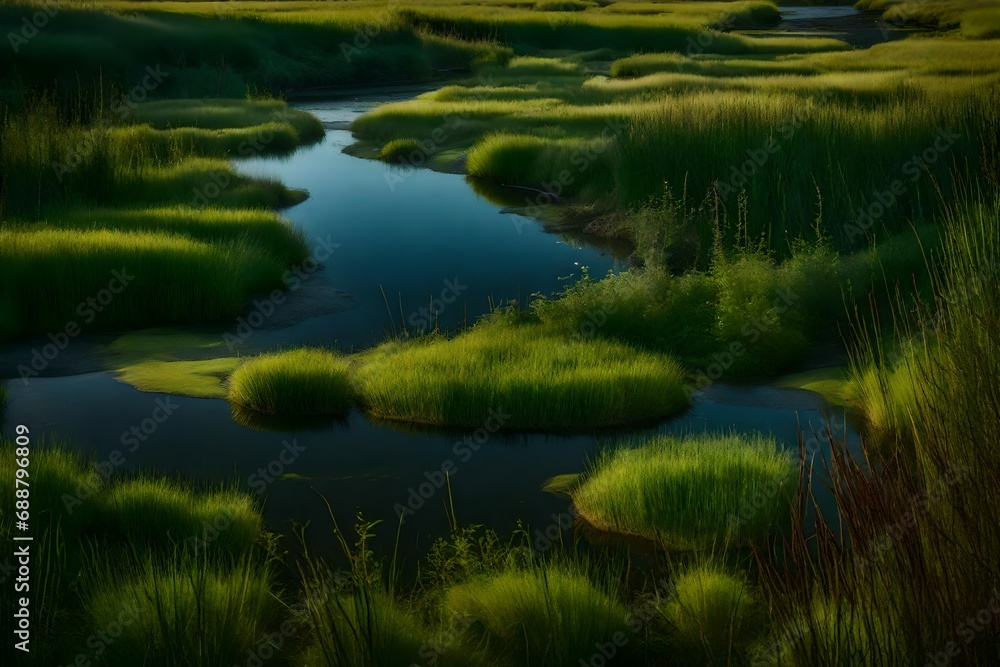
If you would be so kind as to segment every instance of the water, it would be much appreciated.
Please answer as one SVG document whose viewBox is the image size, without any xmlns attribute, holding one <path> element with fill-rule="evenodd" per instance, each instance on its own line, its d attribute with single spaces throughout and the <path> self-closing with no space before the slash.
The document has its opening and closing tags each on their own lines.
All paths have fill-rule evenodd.
<svg viewBox="0 0 1000 667">
<path fill-rule="evenodd" d="M 476 193 L 462 176 L 359 159 L 341 152 L 355 141 L 345 125 L 385 97 L 303 104 L 328 127 L 326 139 L 287 158 L 264 158 L 240 163 L 242 172 L 279 179 L 290 187 L 307 189 L 312 197 L 285 213 L 315 243 L 322 238 L 338 245 L 319 276 L 352 296 L 353 309 L 315 318 L 280 332 L 280 342 L 325 344 L 347 348 L 371 345 L 383 339 L 393 325 L 418 331 L 438 325 L 448 330 L 474 321 L 493 305 L 515 300 L 524 305 L 533 293 L 554 294 L 579 277 L 584 266 L 596 277 L 627 266 L 609 250 L 584 243 L 579 239 L 547 233 L 536 220 L 502 211 L 505 207 Z M 526 195 L 512 191 L 503 194 L 524 208 Z"/>
<path fill-rule="evenodd" d="M 351 525 L 356 514 L 385 522 L 380 531 L 380 546 L 391 547 L 401 509 L 408 510 L 400 535 L 404 554 L 412 555 L 447 529 L 442 469 L 450 461 L 451 485 L 458 521 L 508 532 L 520 521 L 545 530 L 570 510 L 567 499 L 542 492 L 542 484 L 554 475 L 579 472 L 608 441 L 660 432 L 754 431 L 772 435 L 793 449 L 803 431 L 807 440 L 826 425 L 820 398 L 809 393 L 764 387 L 717 384 L 706 391 L 685 414 L 641 431 L 559 435 L 525 434 L 503 435 L 472 431 L 410 430 L 373 423 L 356 412 L 340 423 L 296 424 L 279 431 L 251 428 L 233 415 L 227 402 L 142 393 L 102 372 L 10 382 L 11 401 L 2 434 L 11 438 L 15 424 L 28 424 L 34 435 L 70 441 L 100 461 L 121 460 L 120 472 L 144 468 L 201 480 L 235 482 L 261 499 L 270 529 L 290 536 L 295 523 L 313 522 L 310 535 L 321 550 L 334 544 L 323 496 L 328 499 L 341 526 Z M 626 266 L 604 249 L 545 233 L 537 221 L 499 213 L 498 206 L 474 193 L 462 177 L 425 171 L 410 171 L 394 191 L 385 182 L 391 167 L 341 153 L 352 137 L 341 125 L 374 103 L 350 101 L 309 105 L 332 128 L 323 142 L 283 160 L 265 159 L 241 165 L 249 172 L 273 176 L 293 187 L 307 187 L 313 196 L 287 215 L 312 238 L 329 236 L 340 246 L 315 278 L 353 295 L 348 308 L 256 334 L 266 345 L 312 342 L 360 347 L 380 340 L 388 323 L 382 288 L 396 309 L 401 298 L 405 321 L 431 294 L 440 294 L 447 279 L 465 287 L 439 317 L 452 325 L 486 311 L 488 295 L 496 301 L 557 290 L 585 264 L 596 274 Z M 859 447 L 857 432 L 834 419 L 853 451 Z M 150 432 L 139 439 L 131 435 L 133 427 Z M 153 414 L 168 415 L 160 424 L 152 421 Z"/>
<path fill-rule="evenodd" d="M 800 6 L 796 7 L 781 7 L 781 14 L 783 20 L 805 20 L 834 19 L 852 17 L 861 13 L 852 6 Z"/>
</svg>

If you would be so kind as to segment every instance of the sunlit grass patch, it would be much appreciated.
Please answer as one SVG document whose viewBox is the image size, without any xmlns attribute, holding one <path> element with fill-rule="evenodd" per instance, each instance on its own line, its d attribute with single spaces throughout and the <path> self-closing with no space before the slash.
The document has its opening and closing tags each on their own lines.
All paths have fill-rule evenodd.
<svg viewBox="0 0 1000 667">
<path fill-rule="evenodd" d="M 58 527 L 66 538 L 75 539 L 90 529 L 102 506 L 102 496 L 104 481 L 93 465 L 76 451 L 67 449 L 49 442 L 43 446 L 39 442 L 32 447 L 30 454 L 29 484 L 31 516 L 38 526 Z M 2 441 L 6 455 L 0 458 L 0 491 L 9 497 L 14 497 L 17 462 L 13 441 Z M 2 522 L 13 521 L 13 514 L 4 514 Z"/>
<path fill-rule="evenodd" d="M 215 157 L 244 158 L 268 155 L 287 155 L 301 145 L 298 135 L 293 127 L 286 123 L 268 123 L 248 128 L 210 129 L 183 127 L 171 129 L 155 129 L 147 125 L 138 125 L 109 129 L 109 140 L 123 144 L 142 145 L 154 159 L 164 159 L 178 155 L 194 155 Z"/>
<path fill-rule="evenodd" d="M 173 99 L 140 104 L 135 107 L 130 118 L 137 123 L 149 125 L 159 130 L 182 128 L 196 128 L 206 130 L 241 129 L 259 133 L 260 128 L 272 128 L 276 126 L 288 126 L 294 131 L 293 137 L 301 143 L 310 143 L 321 139 L 325 133 L 322 124 L 313 114 L 288 106 L 285 102 L 274 100 L 219 99 Z"/>
<path fill-rule="evenodd" d="M 150 208 L 77 208 L 53 211 L 48 217 L 47 225 L 64 229 L 91 230 L 115 230 L 125 232 L 156 232 L 188 237 L 194 240 L 212 243 L 225 242 L 257 247 L 260 251 L 278 256 L 289 264 L 300 262 L 309 254 L 302 233 L 275 212 L 264 209 L 232 209 L 183 205 Z"/>
<path fill-rule="evenodd" d="M 227 398 L 229 394 L 224 380 L 241 364 L 237 357 L 224 357 L 219 359 L 162 361 L 156 360 L 143 361 L 119 368 L 116 378 L 142 391 L 158 393 L 165 393 L 202 398 Z"/>
<path fill-rule="evenodd" d="M 765 626 L 761 599 L 742 573 L 732 573 L 709 561 L 690 566 L 677 574 L 673 580 L 669 596 L 659 607 L 663 620 L 667 622 L 671 652 L 684 664 L 706 664 L 725 663 L 729 656 L 744 655 L 751 644 L 761 633 Z"/>
<path fill-rule="evenodd" d="M 235 555 L 248 554 L 264 532 L 263 520 L 258 508 L 251 497 L 234 490 L 195 491 L 162 478 L 139 477 L 116 483 L 104 496 L 102 509 L 106 526 L 133 545 L 157 546 L 168 551 L 175 545 L 181 548 L 220 549 Z M 143 445 L 134 434 L 124 437 L 123 445 L 135 448 Z"/>
<path fill-rule="evenodd" d="M 450 340 L 435 337 L 406 343 L 388 343 L 367 353 L 359 361 L 356 380 L 365 411 L 379 418 L 430 424 L 473 426 L 484 424 L 493 411 L 507 415 L 498 428 L 583 428 L 615 425 L 658 418 L 678 412 L 688 405 L 683 392 L 684 372 L 670 357 L 640 351 L 622 344 L 604 340 L 576 341 L 548 334 L 538 326 L 479 326 Z"/>
<path fill-rule="evenodd" d="M 257 248 L 245 249 L 233 244 L 208 244 L 170 235 L 147 232 L 45 230 L 35 231 L 0 231 L 0 332 L 10 335 L 44 331 L 63 331 L 72 324 L 77 331 L 155 323 L 216 319 L 240 313 L 249 295 L 280 284 L 284 263 Z"/>
<path fill-rule="evenodd" d="M 379 159 L 386 162 L 394 162 L 406 164 L 422 164 L 427 157 L 424 147 L 415 139 L 395 139 L 385 144 L 380 150 L 378 154 Z"/>
<path fill-rule="evenodd" d="M 298 349 L 287 352 L 261 355 L 242 364 L 230 377 L 228 396 L 230 402 L 266 414 L 343 414 L 349 410 L 353 399 L 353 390 L 347 361 L 328 351 L 315 349 Z"/>
<path fill-rule="evenodd" d="M 583 479 L 570 494 L 581 516 L 598 529 L 662 541 L 667 547 L 682 550 L 736 546 L 764 537 L 785 519 L 795 490 L 797 463 L 770 438 L 711 435 L 685 437 L 662 436 L 636 447 L 623 447 L 605 452 L 584 475 Z"/>
<path fill-rule="evenodd" d="M 479 140 L 468 152 L 466 167 L 469 175 L 505 185 L 519 185 L 553 195 L 558 199 L 584 191 L 603 189 L 594 194 L 607 196 L 609 184 L 612 178 L 611 141 L 605 138 L 583 139 L 548 139 L 527 135 L 496 133 Z"/>
<path fill-rule="evenodd" d="M 544 566 L 532 570 L 503 572 L 470 580 L 447 591 L 443 605 L 452 614 L 470 617 L 475 622 L 468 632 L 482 635 L 490 652 L 518 664 L 540 664 L 568 667 L 584 662 L 605 643 L 625 636 L 625 643 L 618 641 L 618 652 L 627 654 L 633 638 L 630 633 L 626 608 L 617 600 L 614 586 L 597 586 L 584 574 L 555 566 Z"/>
</svg>

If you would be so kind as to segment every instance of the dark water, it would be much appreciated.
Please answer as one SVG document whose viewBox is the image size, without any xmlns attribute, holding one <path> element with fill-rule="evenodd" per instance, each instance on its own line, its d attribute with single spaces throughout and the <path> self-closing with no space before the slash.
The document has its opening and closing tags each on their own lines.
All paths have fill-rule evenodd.
<svg viewBox="0 0 1000 667">
<path fill-rule="evenodd" d="M 787 6 L 781 8 L 781 17 L 785 20 L 806 20 L 825 19 L 851 17 L 859 14 L 860 12 L 852 6 Z"/>
<path fill-rule="evenodd" d="M 322 239 L 337 245 L 320 276 L 353 296 L 354 306 L 350 311 L 314 318 L 274 336 L 281 343 L 320 343 L 345 348 L 367 346 L 382 340 L 394 324 L 419 332 L 436 324 L 447 330 L 473 322 L 494 304 L 515 300 L 524 305 L 534 292 L 549 294 L 560 291 L 587 266 L 595 277 L 627 266 L 605 249 L 594 247 L 572 237 L 547 233 L 535 219 L 503 212 L 505 202 L 490 201 L 474 191 L 462 176 L 359 159 L 341 152 L 355 141 L 345 125 L 377 104 L 375 98 L 306 104 L 301 107 L 322 119 L 328 130 L 324 142 L 298 151 L 288 158 L 257 159 L 240 163 L 241 170 L 250 174 L 277 178 L 290 187 L 307 189 L 312 197 L 285 213 L 305 233 L 314 247 Z M 525 207 L 528 194 L 511 191 L 498 194 Z"/>
<path fill-rule="evenodd" d="M 657 432 L 693 433 L 730 430 L 770 434 L 794 448 L 802 432 L 807 441 L 826 425 L 819 397 L 803 392 L 751 386 L 715 385 L 684 414 L 640 432 L 563 435 L 502 435 L 471 431 L 409 431 L 372 423 L 359 413 L 338 424 L 295 425 L 282 431 L 254 429 L 235 420 L 226 401 L 175 397 L 140 392 L 104 373 L 10 381 L 11 400 L 2 434 L 10 438 L 15 424 L 27 424 L 35 435 L 68 441 L 102 461 L 121 460 L 120 472 L 145 468 L 207 481 L 235 481 L 262 500 L 271 529 L 290 536 L 294 523 L 313 522 L 310 534 L 319 546 L 333 546 L 323 494 L 344 528 L 361 512 L 368 520 L 383 520 L 379 541 L 386 548 L 394 541 L 400 508 L 410 509 L 400 535 L 404 553 L 411 553 L 447 529 L 442 469 L 448 467 L 457 519 L 463 524 L 483 524 L 506 533 L 520 520 L 541 531 L 561 523 L 558 515 L 569 510 L 566 499 L 542 492 L 541 485 L 554 475 L 578 472 L 608 442 Z M 323 143 L 283 160 L 261 160 L 246 166 L 247 171 L 276 176 L 292 187 L 308 187 L 313 198 L 289 212 L 289 217 L 312 237 L 329 235 L 340 245 L 323 270 L 332 286 L 353 293 L 356 306 L 335 314 L 312 318 L 288 328 L 258 333 L 274 344 L 312 342 L 366 345 L 379 339 L 388 321 L 380 285 L 398 308 L 397 292 L 402 294 L 404 313 L 411 313 L 431 294 L 440 293 L 447 279 L 468 287 L 440 316 L 456 323 L 464 313 L 484 313 L 488 299 L 522 298 L 533 291 L 554 291 L 586 264 L 597 274 L 623 265 L 603 251 L 543 232 L 536 221 L 500 214 L 496 205 L 476 195 L 462 177 L 414 170 L 392 191 L 385 182 L 388 166 L 347 156 L 339 150 L 351 140 L 348 132 L 334 129 Z M 371 104 L 350 102 L 310 108 L 331 124 L 346 120 Z M 847 440 L 856 450 L 858 435 L 848 427 Z M 133 428 L 147 431 L 139 438 L 129 435 Z M 151 419 L 170 413 L 160 424 Z"/>
<path fill-rule="evenodd" d="M 417 510 L 406 514 L 401 540 L 406 554 L 447 530 L 446 512 L 447 490 L 437 486 L 445 463 L 451 461 L 451 488 L 459 522 L 483 524 L 505 532 L 515 529 L 517 520 L 542 529 L 557 523 L 552 516 L 570 511 L 566 499 L 542 492 L 541 485 L 554 475 L 577 472 L 605 445 L 623 438 L 637 438 L 657 432 L 694 433 L 720 430 L 771 434 L 794 449 L 801 430 L 806 440 L 817 439 L 822 452 L 827 422 L 818 397 L 801 391 L 716 384 L 685 414 L 643 431 L 564 436 L 535 434 L 491 435 L 469 431 L 411 433 L 370 422 L 356 413 L 345 422 L 319 430 L 261 431 L 234 422 L 227 402 L 142 393 L 103 374 L 33 379 L 27 386 L 14 381 L 4 436 L 12 437 L 14 424 L 29 424 L 34 432 L 69 440 L 101 462 L 124 458 L 120 471 L 145 467 L 210 481 L 235 481 L 264 501 L 265 513 L 271 529 L 290 536 L 295 522 L 314 521 L 313 536 L 319 545 L 332 546 L 326 509 L 319 493 L 328 499 L 341 526 L 349 525 L 359 511 L 367 518 L 384 520 L 379 542 L 388 549 L 395 538 L 399 507 Z M 128 436 L 164 404 L 173 413 L 140 443 Z M 858 435 L 847 427 L 849 447 L 858 451 Z M 843 421 L 834 419 L 834 431 L 843 436 Z"/>
</svg>

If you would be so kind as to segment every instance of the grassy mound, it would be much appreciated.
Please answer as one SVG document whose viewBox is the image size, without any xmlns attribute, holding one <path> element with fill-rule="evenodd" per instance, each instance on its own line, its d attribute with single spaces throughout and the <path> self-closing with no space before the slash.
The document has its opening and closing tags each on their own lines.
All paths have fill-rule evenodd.
<svg viewBox="0 0 1000 667">
<path fill-rule="evenodd" d="M 149 232 L 46 230 L 34 231 L 0 230 L 0 336 L 42 331 L 64 332 L 73 337 L 83 330 L 165 322 L 220 319 L 241 313 L 248 295 L 280 285 L 285 264 L 257 248 L 199 242 L 172 235 Z M 31 300 L 23 298 L 23 294 L 34 294 Z"/>
<path fill-rule="evenodd" d="M 378 159 L 387 162 L 397 162 L 405 164 L 411 163 L 420 164 L 426 157 L 426 153 L 424 149 L 416 139 L 395 139 L 385 144 L 379 152 Z"/>
<path fill-rule="evenodd" d="M 288 125 L 294 132 L 294 138 L 301 143 L 310 143 L 323 138 L 324 130 L 321 121 L 312 114 L 290 107 L 285 102 L 274 100 L 221 99 L 171 99 L 137 105 L 132 117 L 136 123 L 147 124 L 159 130 L 174 128 L 198 128 L 208 130 L 247 129 L 274 124 Z"/>
<path fill-rule="evenodd" d="M 552 567 L 526 572 L 509 572 L 470 581 L 452 588 L 447 592 L 444 605 L 450 613 L 461 616 L 466 615 L 478 620 L 471 630 L 481 632 L 490 652 L 509 657 L 513 664 L 542 664 L 557 667 L 574 667 L 597 651 L 599 646 L 625 635 L 628 629 L 626 610 L 609 592 L 601 590 L 583 575 Z"/>
<path fill-rule="evenodd" d="M 352 404 L 352 389 L 347 362 L 327 350 L 299 349 L 288 352 L 261 355 L 245 363 L 232 374 L 229 385 L 229 399 L 232 403 L 266 414 L 344 414 Z"/>
<path fill-rule="evenodd" d="M 542 328 L 531 325 L 500 326 L 483 324 L 451 340 L 434 337 L 407 344 L 389 343 L 366 354 L 358 372 L 358 385 L 365 410 L 379 418 L 430 424 L 481 426 L 490 416 L 489 410 L 506 415 L 499 428 L 581 428 L 615 425 L 663 417 L 683 409 L 687 404 L 683 391 L 684 371 L 668 356 L 642 352 L 622 344 L 604 340 L 574 341 L 546 334 Z"/>
<path fill-rule="evenodd" d="M 162 542 L 188 545 L 211 545 L 236 553 L 247 553 L 264 532 L 264 526 L 259 511 L 250 497 L 231 491 L 219 491 L 196 494 L 164 479 L 140 478 L 118 484 L 108 491 L 103 500 L 106 524 L 127 537 L 131 543 L 155 544 Z"/>
<path fill-rule="evenodd" d="M 604 453 L 571 491 L 571 496 L 582 517 L 601 530 L 661 540 L 668 547 L 681 550 L 742 544 L 767 534 L 770 528 L 787 516 L 789 499 L 793 495 L 796 479 L 796 465 L 791 456 L 778 450 L 778 445 L 772 438 L 705 435 L 681 439 L 665 435 L 634 448 L 626 447 Z"/>
<path fill-rule="evenodd" d="M 676 577 L 670 597 L 661 608 L 661 612 L 671 631 L 670 639 L 673 651 L 683 664 L 724 664 L 728 656 L 743 654 L 763 628 L 763 621 L 756 606 L 757 598 L 743 575 L 734 575 L 708 562 L 690 568 Z"/>
</svg>

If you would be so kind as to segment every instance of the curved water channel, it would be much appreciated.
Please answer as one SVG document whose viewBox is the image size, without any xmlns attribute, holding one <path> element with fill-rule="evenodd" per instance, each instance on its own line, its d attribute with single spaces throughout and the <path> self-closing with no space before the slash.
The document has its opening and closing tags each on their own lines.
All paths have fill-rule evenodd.
<svg viewBox="0 0 1000 667">
<path fill-rule="evenodd" d="M 394 542 L 399 507 L 413 508 L 400 530 L 402 552 L 412 553 L 447 531 L 447 490 L 439 487 L 442 467 L 450 463 L 452 500 L 460 523 L 485 525 L 507 534 L 519 520 L 540 530 L 565 521 L 568 500 L 543 492 L 541 484 L 555 475 L 577 472 L 609 441 L 656 432 L 751 431 L 769 433 L 793 449 L 801 436 L 822 442 L 827 422 L 819 396 L 806 392 L 762 386 L 716 384 L 703 393 L 684 415 L 636 431 L 581 434 L 499 434 L 480 431 L 414 431 L 373 423 L 357 412 L 341 423 L 320 425 L 286 424 L 278 430 L 253 429 L 236 421 L 226 401 L 144 393 L 116 380 L 112 374 L 102 372 L 10 382 L 11 401 L 3 434 L 11 437 L 14 424 L 30 424 L 34 433 L 69 440 L 101 461 L 121 460 L 118 470 L 148 468 L 205 481 L 233 481 L 262 499 L 270 529 L 291 536 L 294 523 L 314 522 L 309 535 L 322 547 L 333 545 L 324 495 L 344 528 L 361 512 L 369 520 L 384 520 L 378 540 L 386 547 Z M 336 245 L 323 269 L 309 279 L 335 287 L 323 292 L 339 305 L 293 324 L 256 331 L 252 342 L 257 349 L 308 343 L 351 349 L 381 341 L 393 321 L 420 322 L 420 308 L 450 288 L 457 293 L 439 315 L 442 326 L 453 327 L 487 312 L 490 303 L 558 291 L 586 265 L 595 276 L 628 266 L 611 249 L 546 232 L 538 221 L 509 213 L 476 193 L 462 176 L 395 167 L 346 155 L 342 150 L 353 141 L 346 123 L 388 97 L 384 96 L 309 103 L 302 106 L 320 117 L 329 129 L 323 142 L 282 159 L 258 159 L 240 164 L 247 173 L 277 177 L 289 186 L 308 189 L 312 197 L 286 214 L 314 243 L 323 238 Z M 147 439 L 128 439 L 129 430 L 151 418 L 157 408 L 170 414 Z M 834 418 L 834 426 L 856 451 L 860 441 L 855 430 Z M 526 194 L 510 191 L 513 202 Z"/>
</svg>

